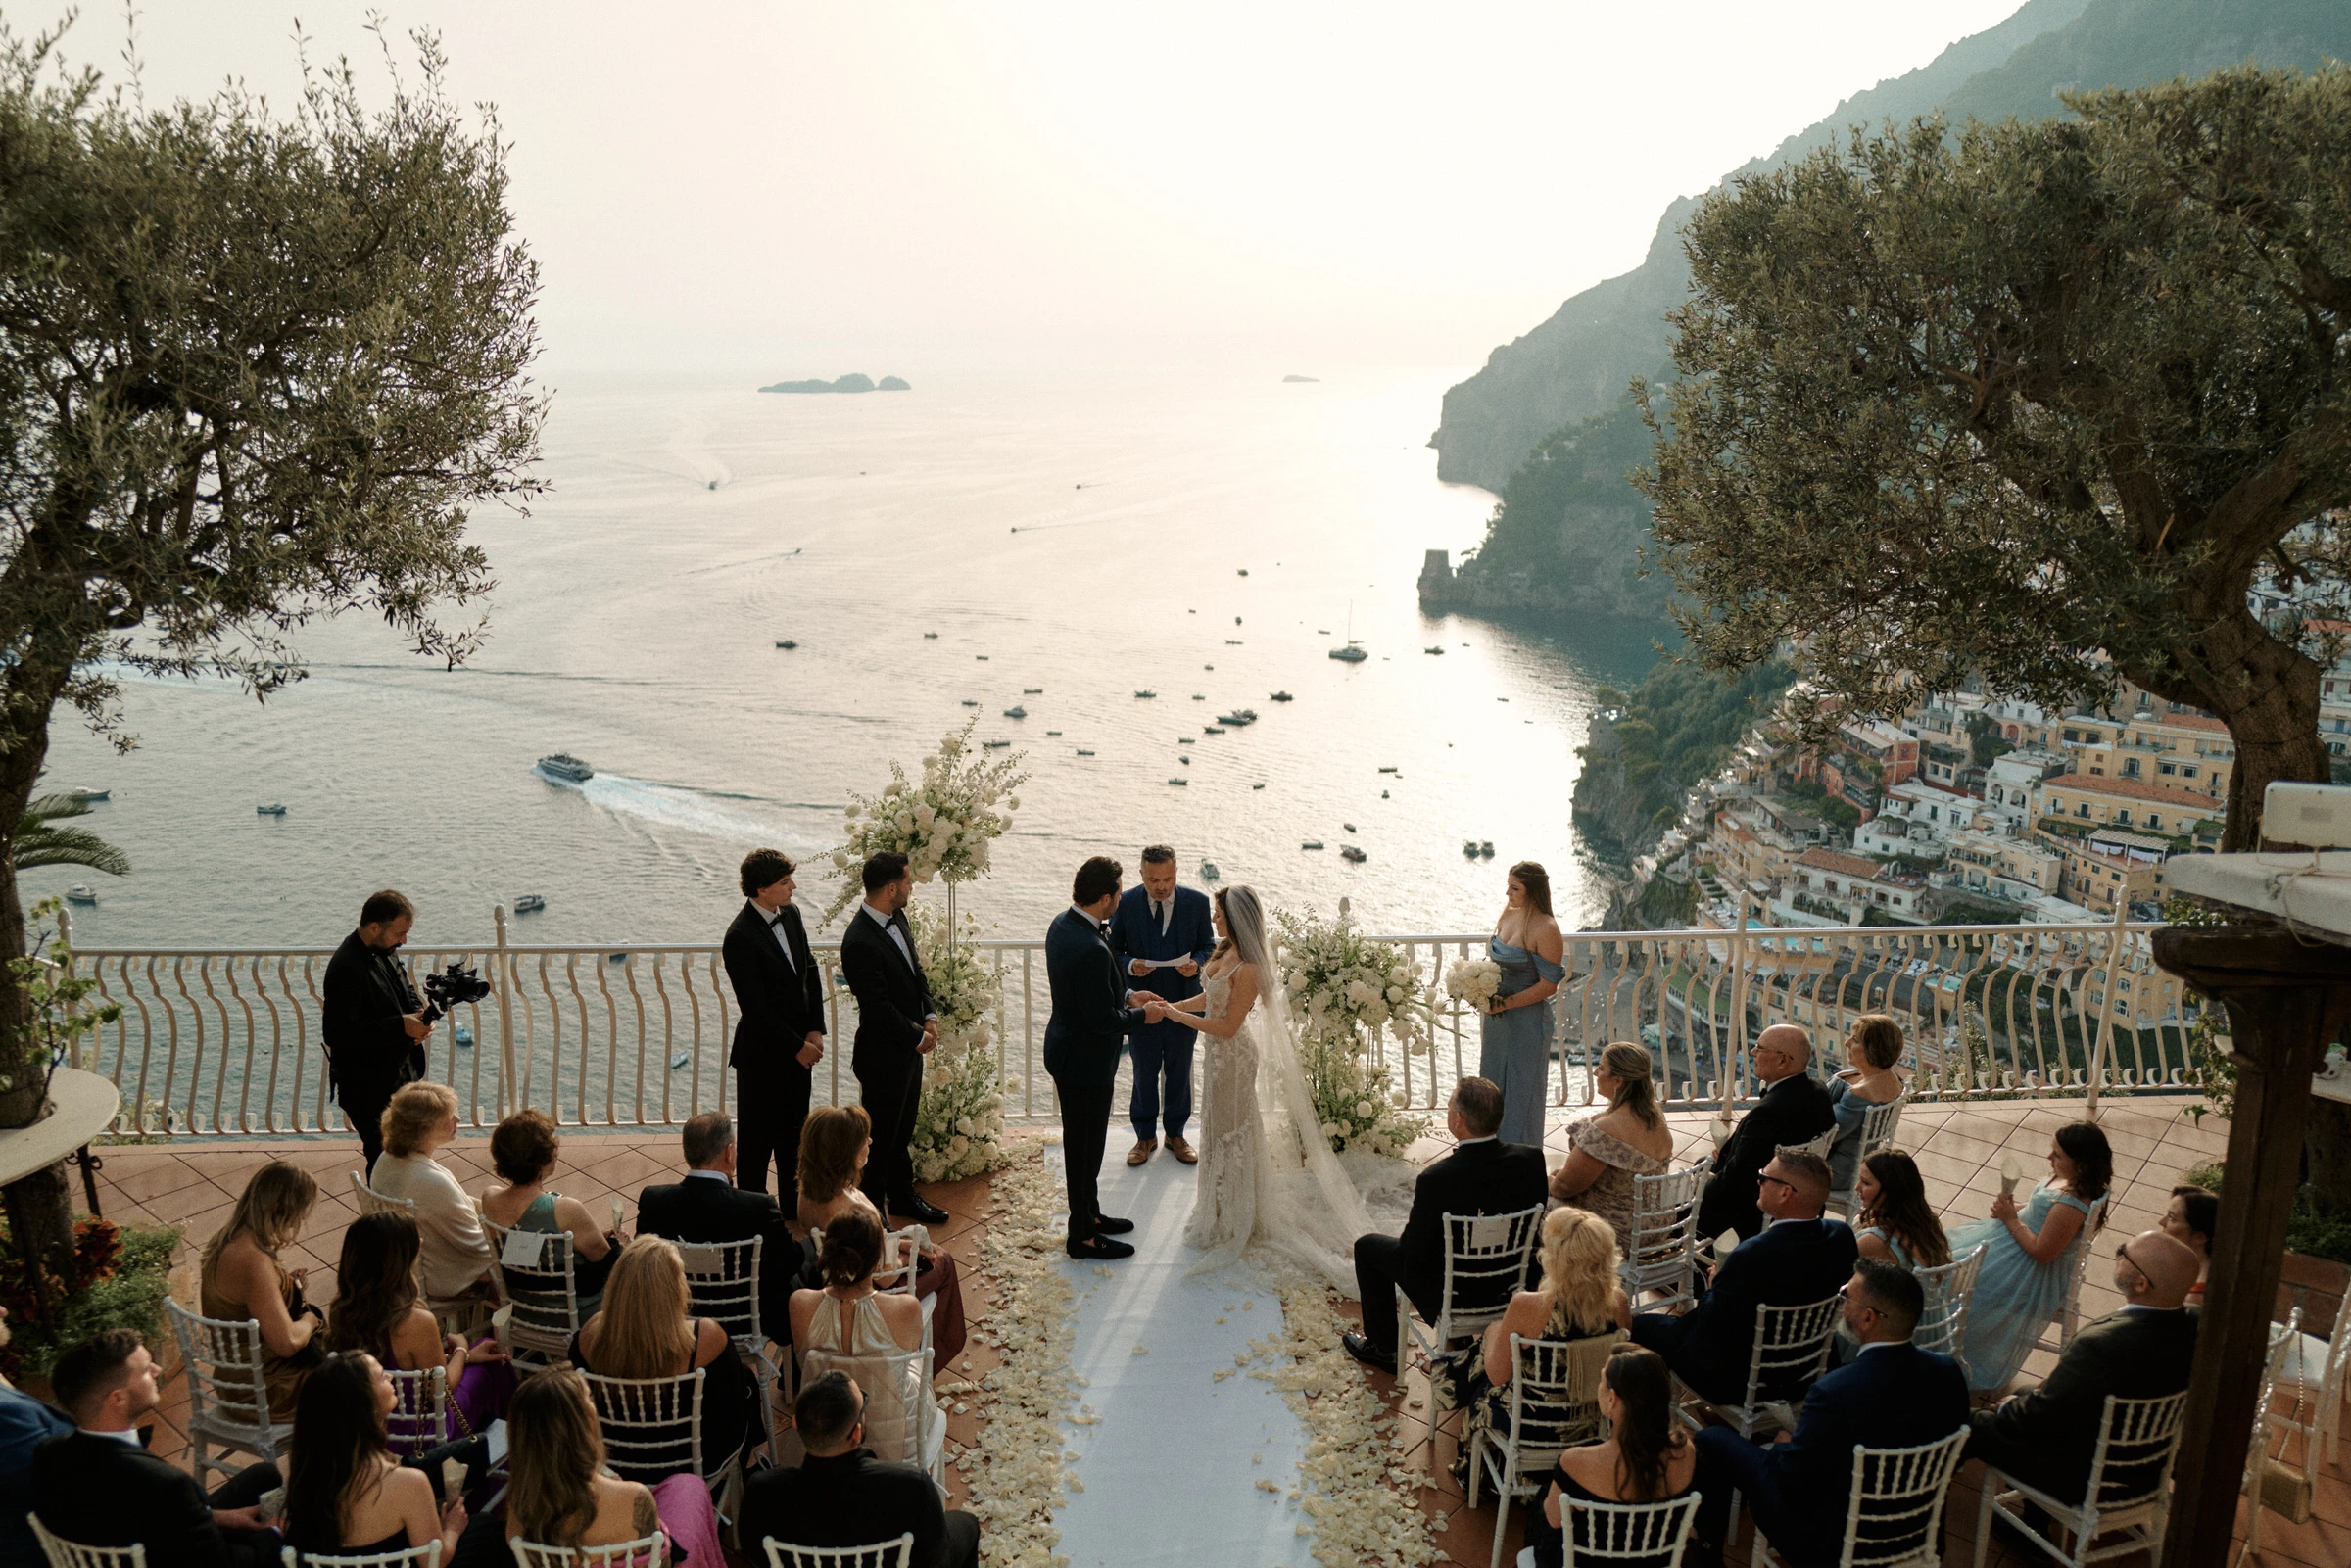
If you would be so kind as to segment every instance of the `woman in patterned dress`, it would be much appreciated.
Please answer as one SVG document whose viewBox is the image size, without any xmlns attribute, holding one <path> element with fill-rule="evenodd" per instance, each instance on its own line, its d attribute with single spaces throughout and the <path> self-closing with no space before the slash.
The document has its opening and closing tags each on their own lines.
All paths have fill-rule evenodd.
<svg viewBox="0 0 2351 1568">
<path fill-rule="evenodd" d="M 1569 1123 L 1570 1151 L 1565 1162 L 1551 1177 L 1549 1192 L 1554 1200 L 1597 1213 L 1613 1227 L 1619 1251 L 1629 1253 L 1636 1196 L 1635 1177 L 1664 1172 L 1671 1163 L 1674 1139 L 1656 1101 L 1649 1053 L 1637 1043 L 1617 1042 L 1606 1047 L 1593 1075 L 1594 1090 L 1607 1097 L 1607 1110 Z"/>
</svg>

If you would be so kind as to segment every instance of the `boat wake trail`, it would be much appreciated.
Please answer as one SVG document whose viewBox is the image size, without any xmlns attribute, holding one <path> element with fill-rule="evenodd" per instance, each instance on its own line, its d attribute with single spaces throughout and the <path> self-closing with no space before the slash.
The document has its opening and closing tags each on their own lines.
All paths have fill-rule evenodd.
<svg viewBox="0 0 2351 1568">
<path fill-rule="evenodd" d="M 549 780 L 554 787 L 575 788 L 593 805 L 654 826 L 678 830 L 731 842 L 771 843 L 802 856 L 817 847 L 805 833 L 792 832 L 751 804 L 752 797 L 721 794 L 600 772 L 583 785 Z"/>
</svg>

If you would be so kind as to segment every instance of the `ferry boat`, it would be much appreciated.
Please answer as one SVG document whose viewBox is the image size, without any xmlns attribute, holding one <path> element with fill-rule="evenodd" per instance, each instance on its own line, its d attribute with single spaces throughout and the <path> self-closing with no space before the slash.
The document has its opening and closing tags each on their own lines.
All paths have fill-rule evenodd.
<svg viewBox="0 0 2351 1568">
<path fill-rule="evenodd" d="M 583 760 L 565 753 L 560 752 L 541 757 L 536 765 L 538 771 L 551 777 L 568 782 L 584 784 L 594 777 L 594 769 Z"/>
<path fill-rule="evenodd" d="M 535 893 L 526 893 L 515 898 L 512 911 L 517 914 L 544 910 L 546 901 L 543 895 Z"/>
<path fill-rule="evenodd" d="M 75 884 L 67 888 L 66 897 L 69 902 L 83 905 L 95 905 L 98 901 L 97 889 L 89 884 Z"/>
<path fill-rule="evenodd" d="M 1343 859 L 1353 863 L 1362 863 L 1368 859 L 1367 853 L 1359 847 L 1352 845 L 1344 845 L 1340 852 Z"/>
<path fill-rule="evenodd" d="M 257 805 L 257 815 L 276 817 L 284 817 L 287 813 L 287 808 L 282 802 Z"/>
</svg>

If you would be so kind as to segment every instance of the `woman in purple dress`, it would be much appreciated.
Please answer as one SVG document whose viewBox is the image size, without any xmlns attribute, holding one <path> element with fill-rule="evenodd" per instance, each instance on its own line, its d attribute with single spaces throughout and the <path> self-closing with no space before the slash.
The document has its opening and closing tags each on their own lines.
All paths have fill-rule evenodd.
<svg viewBox="0 0 2351 1568">
<path fill-rule="evenodd" d="M 338 1293 L 330 1309 L 326 1338 L 332 1349 L 377 1356 L 388 1371 L 417 1371 L 436 1364 L 446 1366 L 452 1440 L 478 1436 L 504 1413 L 517 1382 L 509 1357 L 491 1337 L 468 1346 L 460 1335 L 443 1335 L 434 1314 L 421 1302 L 416 1267 L 420 1247 L 419 1227 L 405 1214 L 377 1213 L 359 1217 L 346 1230 L 337 1269 Z M 397 1457 L 422 1451 L 441 1439 L 407 1443 L 396 1435 L 391 1446 Z"/>
</svg>

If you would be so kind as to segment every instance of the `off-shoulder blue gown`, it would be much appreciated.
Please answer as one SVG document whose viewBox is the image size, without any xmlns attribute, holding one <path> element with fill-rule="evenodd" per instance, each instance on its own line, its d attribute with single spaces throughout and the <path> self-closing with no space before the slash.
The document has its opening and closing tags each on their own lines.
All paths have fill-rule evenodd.
<svg viewBox="0 0 2351 1568">
<path fill-rule="evenodd" d="M 1499 1134 L 1503 1141 L 1540 1146 L 1543 1135 L 1553 1013 L 1550 999 L 1540 1004 L 1483 1016 L 1479 1074 L 1500 1085 L 1505 1109 Z M 1565 969 L 1536 953 L 1491 938 L 1488 952 L 1502 970 L 1497 996 L 1510 996 L 1546 978 L 1556 985 L 1565 978 Z"/>
<path fill-rule="evenodd" d="M 1959 1259 L 1980 1243 L 1989 1247 L 1968 1310 L 1963 1353 L 1973 1392 L 2003 1390 L 2018 1374 L 2042 1333 L 2060 1312 L 2084 1248 L 2087 1247 L 2103 1198 L 2087 1203 L 2043 1181 L 2037 1186 L 2019 1218 L 2038 1234 L 2057 1204 L 2072 1206 L 2085 1219 L 2074 1241 L 2054 1260 L 2036 1262 L 1999 1219 L 1986 1218 L 1947 1232 L 1951 1257 Z"/>
</svg>

